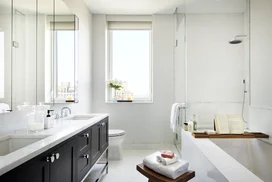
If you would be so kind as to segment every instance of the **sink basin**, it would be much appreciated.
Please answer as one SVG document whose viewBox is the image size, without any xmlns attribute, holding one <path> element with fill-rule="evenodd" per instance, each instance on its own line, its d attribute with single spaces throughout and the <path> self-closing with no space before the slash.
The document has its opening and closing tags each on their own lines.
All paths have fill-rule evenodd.
<svg viewBox="0 0 272 182">
<path fill-rule="evenodd" d="M 71 117 L 66 118 L 68 119 L 66 120 L 88 120 L 97 116 L 93 115 L 75 115 Z"/>
<path fill-rule="evenodd" d="M 27 146 L 43 139 L 49 137 L 49 135 L 9 135 L 0 138 L 0 156 L 4 156 Z"/>
</svg>

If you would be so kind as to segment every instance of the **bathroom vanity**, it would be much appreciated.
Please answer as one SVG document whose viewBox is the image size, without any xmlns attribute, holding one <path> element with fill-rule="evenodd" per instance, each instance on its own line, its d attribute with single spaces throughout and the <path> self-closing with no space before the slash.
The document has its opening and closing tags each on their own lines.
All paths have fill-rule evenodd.
<svg viewBox="0 0 272 182">
<path fill-rule="evenodd" d="M 1 150 L 0 153 L 0 181 L 7 182 L 78 182 L 83 180 L 102 156 L 106 156 L 105 166 L 102 170 L 107 170 L 108 164 L 107 160 L 108 138 L 108 114 L 98 114 L 88 117 L 84 116 L 75 116 L 68 118 L 54 128 L 40 132 L 27 135 L 33 135 L 33 138 L 43 135 L 47 137 L 10 153 L 1 155 Z M 13 134 L 13 139 L 15 134 Z"/>
</svg>

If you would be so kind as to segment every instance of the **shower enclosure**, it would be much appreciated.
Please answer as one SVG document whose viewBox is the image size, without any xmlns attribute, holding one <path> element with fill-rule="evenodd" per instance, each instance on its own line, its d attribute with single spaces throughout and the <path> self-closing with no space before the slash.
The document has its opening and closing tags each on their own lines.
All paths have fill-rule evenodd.
<svg viewBox="0 0 272 182">
<path fill-rule="evenodd" d="M 193 119 L 193 115 L 197 115 L 198 128 L 213 129 L 214 114 L 242 114 L 244 95 L 245 93 L 245 107 L 248 102 L 249 98 L 249 93 L 244 92 L 249 90 L 249 41 L 250 37 L 249 26 L 249 0 L 224 0 L 220 1 L 214 0 L 186 0 L 177 10 L 174 16 L 174 46 L 174 83 L 175 87 L 174 102 L 186 102 L 187 108 L 183 116 L 183 122 Z M 180 133 L 176 133 L 174 142 L 178 149 L 181 150 L 180 141 Z M 247 121 L 247 107 L 244 108 L 244 117 Z"/>
</svg>

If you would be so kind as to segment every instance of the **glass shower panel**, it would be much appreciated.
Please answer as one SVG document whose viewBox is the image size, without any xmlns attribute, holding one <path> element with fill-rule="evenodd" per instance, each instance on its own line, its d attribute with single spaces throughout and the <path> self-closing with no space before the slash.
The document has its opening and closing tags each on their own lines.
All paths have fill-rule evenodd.
<svg viewBox="0 0 272 182">
<path fill-rule="evenodd" d="M 174 102 L 181 103 L 186 103 L 186 15 L 181 13 L 176 13 L 174 16 L 174 27 L 175 37 L 174 41 L 175 45 L 174 50 L 174 81 L 175 79 L 174 88 Z M 179 152 L 181 151 L 181 131 L 183 124 L 186 120 L 186 110 L 184 109 L 180 109 L 180 114 L 179 123 L 176 131 L 180 131 L 174 134 L 174 143 Z"/>
<path fill-rule="evenodd" d="M 185 77 L 184 75 L 185 101 L 187 104 L 186 117 L 186 121 L 191 120 L 195 114 L 198 124 L 198 128 L 206 129 L 213 129 L 214 125 L 214 115 L 223 113 L 228 114 L 244 114 L 244 119 L 247 120 L 247 106 L 249 90 L 248 85 L 250 77 L 249 60 L 249 38 L 250 33 L 249 28 L 249 0 L 243 0 L 232 1 L 226 0 L 218 1 L 214 0 L 197 0 L 186 3 L 179 11 L 186 14 L 185 32 L 184 55 L 184 69 Z M 236 36 L 239 40 L 239 44 L 230 44 L 229 41 L 235 39 Z M 244 112 L 242 112 L 244 97 L 246 98 L 245 103 Z M 183 86 L 183 81 L 178 83 Z M 245 85 L 243 82 L 245 79 Z"/>
</svg>

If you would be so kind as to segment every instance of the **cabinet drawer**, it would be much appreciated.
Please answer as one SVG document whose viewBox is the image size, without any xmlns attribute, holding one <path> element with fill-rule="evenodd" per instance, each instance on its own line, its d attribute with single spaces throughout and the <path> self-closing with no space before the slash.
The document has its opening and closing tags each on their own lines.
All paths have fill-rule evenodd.
<svg viewBox="0 0 272 182">
<path fill-rule="evenodd" d="M 77 157 L 80 157 L 82 154 L 90 149 L 91 141 L 91 129 L 88 129 L 84 131 L 77 135 Z"/>
<path fill-rule="evenodd" d="M 78 177 L 78 181 L 81 181 L 82 179 L 87 173 L 91 167 L 91 152 L 89 149 L 88 151 L 84 153 L 79 157 L 77 161 Z"/>
</svg>

